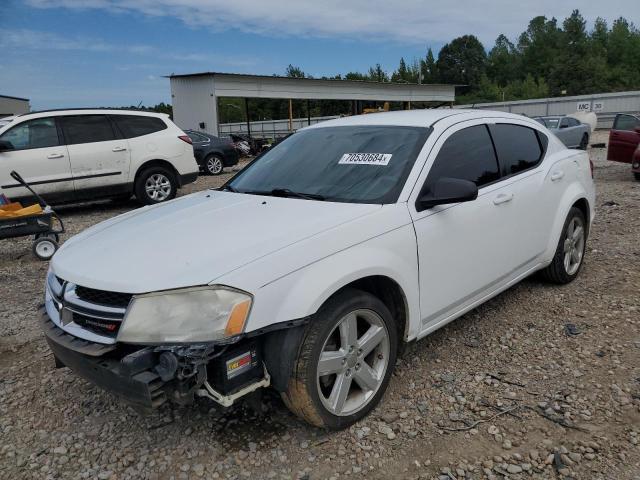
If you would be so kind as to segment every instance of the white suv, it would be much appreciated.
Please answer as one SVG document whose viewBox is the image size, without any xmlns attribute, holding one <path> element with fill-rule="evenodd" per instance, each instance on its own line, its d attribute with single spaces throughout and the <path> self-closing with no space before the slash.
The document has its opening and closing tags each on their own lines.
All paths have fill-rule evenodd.
<svg viewBox="0 0 640 480">
<path fill-rule="evenodd" d="M 133 193 L 142 204 L 158 203 L 175 197 L 178 188 L 197 179 L 198 171 L 190 138 L 164 114 L 125 110 L 97 109 L 34 112 L 14 117 L 11 122 L 0 127 L 0 191 L 17 202 L 31 194 L 9 176 L 14 169 L 50 203 L 58 203 L 91 200 L 99 198 L 129 198 Z"/>
<path fill-rule="evenodd" d="M 446 109 L 375 114 L 329 121 L 300 130 L 256 159 L 218 191 L 202 191 L 153 208 L 136 210 L 94 226 L 66 242 L 53 258 L 47 280 L 42 325 L 58 365 L 65 365 L 103 387 L 140 405 L 154 407 L 168 400 L 188 404 L 198 394 L 224 405 L 267 384 L 280 392 L 291 410 L 314 425 L 343 429 L 365 415 L 384 395 L 401 343 L 422 338 L 538 270 L 553 283 L 568 283 L 578 276 L 594 211 L 595 191 L 587 152 L 568 149 L 537 121 L 508 113 Z M 225 248 L 202 248 L 203 239 L 213 239 Z"/>
</svg>

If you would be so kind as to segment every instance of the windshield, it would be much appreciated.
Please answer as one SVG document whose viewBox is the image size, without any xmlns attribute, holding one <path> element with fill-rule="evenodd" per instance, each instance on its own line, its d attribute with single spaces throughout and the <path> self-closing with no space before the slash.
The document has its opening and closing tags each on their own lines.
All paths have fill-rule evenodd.
<svg viewBox="0 0 640 480">
<path fill-rule="evenodd" d="M 243 193 L 276 194 L 284 192 L 288 196 L 301 196 L 293 193 L 330 201 L 362 203 L 395 203 L 414 163 L 431 130 L 424 127 L 382 126 L 343 126 L 339 127 L 325 127 L 303 130 L 290 136 L 257 159 L 223 187 Z"/>
<path fill-rule="evenodd" d="M 537 118 L 536 120 L 548 128 L 558 128 L 559 120 L 561 119 L 557 118 Z"/>
</svg>

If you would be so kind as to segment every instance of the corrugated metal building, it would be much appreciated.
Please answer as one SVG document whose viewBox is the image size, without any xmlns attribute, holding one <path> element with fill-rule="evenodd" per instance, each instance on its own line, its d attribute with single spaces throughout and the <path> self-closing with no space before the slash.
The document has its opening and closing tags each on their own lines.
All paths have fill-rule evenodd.
<svg viewBox="0 0 640 480">
<path fill-rule="evenodd" d="M 190 74 L 169 76 L 170 80 L 174 122 L 181 128 L 199 130 L 215 135 L 219 135 L 218 98 L 223 97 L 332 100 L 345 100 L 421 102 L 431 102 L 435 105 L 450 105 L 455 99 L 455 85 L 433 84 L 406 84 L 340 80 L 330 80 L 205 72 Z"/>
<path fill-rule="evenodd" d="M 0 95 L 0 118 L 3 117 L 27 113 L 30 111 L 29 99 L 9 96 Z"/>
<path fill-rule="evenodd" d="M 611 128 L 616 113 L 627 113 L 636 114 L 640 112 L 640 90 L 623 92 L 596 94 L 565 97 L 558 97 L 528 100 L 488 103 L 483 103 L 468 105 L 458 105 L 453 108 L 474 108 L 504 111 L 529 116 L 565 115 L 574 113 L 578 111 L 593 111 L 598 116 L 598 128 Z"/>
</svg>

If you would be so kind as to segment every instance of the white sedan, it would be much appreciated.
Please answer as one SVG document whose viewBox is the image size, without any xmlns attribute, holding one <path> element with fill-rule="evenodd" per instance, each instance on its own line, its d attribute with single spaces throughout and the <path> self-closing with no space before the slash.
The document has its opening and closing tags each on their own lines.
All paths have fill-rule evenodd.
<svg viewBox="0 0 640 480">
<path fill-rule="evenodd" d="M 589 158 L 584 151 L 570 150 L 535 120 L 500 112 L 443 109 L 384 113 L 338 119 L 302 129 L 258 158 L 220 189 L 200 192 L 157 206 L 142 208 L 96 225 L 66 242 L 51 261 L 41 322 L 58 366 L 67 366 L 96 383 L 138 405 L 155 407 L 169 400 L 184 404 L 201 395 L 225 406 L 267 385 L 279 391 L 293 412 L 314 425 L 336 429 L 349 426 L 373 409 L 386 391 L 401 343 L 420 339 L 535 272 L 557 284 L 569 283 L 579 274 L 594 213 L 594 186 Z"/>
</svg>

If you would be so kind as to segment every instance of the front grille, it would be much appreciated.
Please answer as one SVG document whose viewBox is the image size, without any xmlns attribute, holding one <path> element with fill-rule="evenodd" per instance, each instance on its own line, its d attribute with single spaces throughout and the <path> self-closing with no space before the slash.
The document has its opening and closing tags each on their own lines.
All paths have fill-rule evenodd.
<svg viewBox="0 0 640 480">
<path fill-rule="evenodd" d="M 81 286 L 76 286 L 75 291 L 76 295 L 82 300 L 92 303 L 113 307 L 127 308 L 133 295 L 131 294 L 98 290 Z"/>
<path fill-rule="evenodd" d="M 97 318 L 74 312 L 73 315 L 73 321 L 78 325 L 85 329 L 97 334 L 114 338 L 116 337 L 121 324 L 121 320 L 110 320 Z"/>
</svg>

